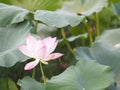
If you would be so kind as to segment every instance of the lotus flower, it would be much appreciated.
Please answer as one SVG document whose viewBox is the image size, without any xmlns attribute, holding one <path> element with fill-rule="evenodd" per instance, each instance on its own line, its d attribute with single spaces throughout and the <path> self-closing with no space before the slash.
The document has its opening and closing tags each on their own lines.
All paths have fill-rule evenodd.
<svg viewBox="0 0 120 90">
<path fill-rule="evenodd" d="M 55 38 L 49 37 L 46 38 L 42 40 L 38 40 L 34 37 L 32 35 L 28 35 L 26 39 L 26 45 L 22 45 L 18 46 L 18 49 L 25 55 L 31 58 L 34 58 L 35 60 L 31 62 L 29 62 L 29 63 L 25 65 L 24 70 L 30 70 L 34 68 L 39 62 L 39 61 L 43 63 L 44 64 L 48 64 L 48 63 L 47 61 L 55 59 L 60 57 L 64 55 L 61 53 L 52 53 L 55 49 L 58 43 L 57 39 L 56 41 L 56 36 Z"/>
</svg>

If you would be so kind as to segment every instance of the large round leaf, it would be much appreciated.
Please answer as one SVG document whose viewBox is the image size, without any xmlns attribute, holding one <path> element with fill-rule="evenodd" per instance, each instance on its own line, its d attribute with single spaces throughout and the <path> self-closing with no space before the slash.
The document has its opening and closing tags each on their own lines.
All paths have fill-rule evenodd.
<svg viewBox="0 0 120 90">
<path fill-rule="evenodd" d="M 22 88 L 19 90 L 45 90 L 45 88 L 43 84 L 38 82 L 33 79 L 29 77 L 24 77 L 23 79 L 18 81 L 18 85 Z"/>
<path fill-rule="evenodd" d="M 119 40 L 120 36 L 120 29 L 116 29 L 114 30 L 106 31 L 106 32 L 101 35 L 103 36 L 98 37 L 93 45 L 92 44 L 91 51 L 93 57 L 94 55 L 95 60 L 96 60 L 102 64 L 111 66 L 116 74 L 116 78 L 117 78 L 119 77 L 119 80 L 120 78 L 119 75 L 120 76 L 120 38 Z"/>
<path fill-rule="evenodd" d="M 76 50 L 76 59 L 79 60 L 83 59 L 90 60 L 95 60 L 93 56 L 92 57 L 91 52 L 89 48 L 87 47 L 77 47 Z"/>
<path fill-rule="evenodd" d="M 13 4 L 24 7 L 25 8 L 32 11 L 39 10 L 39 9 L 44 10 L 56 10 L 56 9 L 61 7 L 62 5 L 62 4 L 61 0 L 51 0 L 53 1 L 49 0 L 10 0 L 12 4 Z"/>
<path fill-rule="evenodd" d="M 120 79 L 120 38 L 119 40 L 120 36 L 120 29 L 115 29 L 113 30 L 109 30 L 105 32 L 99 37 L 97 37 L 97 38 L 90 49 L 88 48 L 84 49 L 86 48 L 79 48 L 75 49 L 77 50 L 77 57 L 76 55 L 77 59 L 83 58 L 82 59 L 84 58 L 87 59 L 91 59 L 96 60 L 101 64 L 107 65 L 112 67 L 113 71 L 114 71 L 116 76 L 116 80 L 119 81 Z"/>
<path fill-rule="evenodd" d="M 58 27 L 59 28 L 64 27 L 68 25 L 75 26 L 79 24 L 82 20 L 84 17 L 83 16 L 79 16 L 77 15 L 64 12 L 55 11 L 57 12 L 55 12 L 43 10 L 39 10 L 35 12 L 35 17 L 34 15 L 35 20 L 37 20 L 41 21 L 49 26 Z"/>
<path fill-rule="evenodd" d="M 30 12 L 22 8 L 14 6 L 4 4 L 0 3 L 0 26 L 9 26 L 9 25 L 23 21 L 24 21 L 24 20 L 26 16 L 26 15 Z"/>
<path fill-rule="evenodd" d="M 111 71 L 110 67 L 98 64 L 96 61 L 90 60 L 80 60 L 77 64 L 76 66 L 72 66 L 70 67 L 61 74 L 52 78 L 52 79 L 47 82 L 47 90 L 102 90 L 109 86 L 113 81 L 113 73 Z"/>
<path fill-rule="evenodd" d="M 98 12 L 101 11 L 102 8 L 107 6 L 108 3 L 107 0 L 68 0 L 70 1 L 66 1 L 63 6 L 62 10 L 65 11 L 71 12 L 74 13 L 79 13 L 84 15 L 88 15 L 86 16 L 93 14 L 94 12 Z"/>
<path fill-rule="evenodd" d="M 9 67 L 13 66 L 16 62 L 24 61 L 28 58 L 25 56 L 17 49 L 18 45 L 21 45 L 24 41 L 26 37 L 26 36 L 29 32 L 31 28 L 32 28 L 28 22 L 24 22 L 22 23 L 21 23 L 14 25 L 11 26 L 6 28 L 0 28 L 0 43 L 1 41 L 0 46 L 0 66 Z"/>
<path fill-rule="evenodd" d="M 112 72 L 110 67 L 108 66 L 101 65 L 96 62 L 97 61 L 89 60 L 82 60 L 78 61 L 78 62 L 76 66 L 71 66 L 61 74 L 52 78 L 52 79 L 47 81 L 46 88 L 46 89 L 44 87 L 41 83 L 39 83 L 33 79 L 29 78 L 31 77 L 26 77 L 21 80 L 18 81 L 18 85 L 22 86 L 21 87 L 21 90 L 98 90 L 103 90 L 110 85 L 113 81 L 114 76 Z"/>
</svg>

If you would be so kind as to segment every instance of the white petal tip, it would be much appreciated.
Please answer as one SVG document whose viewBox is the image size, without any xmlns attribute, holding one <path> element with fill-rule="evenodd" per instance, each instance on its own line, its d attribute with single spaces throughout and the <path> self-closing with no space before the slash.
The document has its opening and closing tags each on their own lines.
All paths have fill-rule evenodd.
<svg viewBox="0 0 120 90">
<path fill-rule="evenodd" d="M 116 48 L 120 48 L 120 43 L 117 44 L 113 46 Z"/>
<path fill-rule="evenodd" d="M 48 63 L 48 62 L 41 60 L 40 60 L 42 63 L 47 65 Z"/>
</svg>

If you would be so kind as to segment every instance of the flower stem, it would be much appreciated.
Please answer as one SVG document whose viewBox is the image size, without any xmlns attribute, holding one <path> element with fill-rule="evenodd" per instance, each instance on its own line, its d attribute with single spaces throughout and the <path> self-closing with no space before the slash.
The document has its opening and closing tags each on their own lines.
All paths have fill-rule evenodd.
<svg viewBox="0 0 120 90">
<path fill-rule="evenodd" d="M 87 27 L 89 37 L 90 45 L 91 47 L 93 40 L 92 34 L 89 27 L 89 24 L 86 24 L 86 29 Z"/>
<path fill-rule="evenodd" d="M 85 38 L 84 37 L 80 38 L 82 39 L 82 46 L 85 46 Z M 83 35 L 85 31 L 84 32 L 84 28 L 82 31 Z"/>
<path fill-rule="evenodd" d="M 38 23 L 39 22 L 35 21 L 34 32 L 34 34 L 37 34 L 37 29 Z"/>
<path fill-rule="evenodd" d="M 96 35 L 99 36 L 100 35 L 99 24 L 99 14 L 97 13 L 95 14 L 96 24 Z"/>
<path fill-rule="evenodd" d="M 35 78 L 35 71 L 36 73 L 35 67 L 32 72 L 32 78 Z"/>
<path fill-rule="evenodd" d="M 6 72 L 6 89 L 8 90 L 9 89 L 8 82 L 8 68 L 5 68 Z"/>
<path fill-rule="evenodd" d="M 66 42 L 67 47 L 70 52 L 71 52 L 74 56 L 75 54 L 73 50 L 68 42 Z M 61 32 L 63 39 L 67 40 L 64 29 L 62 29 Z"/>
<path fill-rule="evenodd" d="M 61 58 L 59 58 L 59 63 L 62 64 Z"/>
<path fill-rule="evenodd" d="M 46 80 L 43 69 L 42 64 L 40 61 L 40 68 L 42 76 L 44 83 L 45 86 L 46 84 Z"/>
</svg>

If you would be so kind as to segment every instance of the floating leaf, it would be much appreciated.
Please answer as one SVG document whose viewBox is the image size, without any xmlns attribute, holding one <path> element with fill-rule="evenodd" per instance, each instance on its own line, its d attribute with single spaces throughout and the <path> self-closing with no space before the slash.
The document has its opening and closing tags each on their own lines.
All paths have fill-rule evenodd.
<svg viewBox="0 0 120 90">
<path fill-rule="evenodd" d="M 11 25 L 12 24 L 24 21 L 24 20 L 26 16 L 26 15 L 30 12 L 22 8 L 14 6 L 4 4 L 0 3 L 0 26 L 4 27 L 7 26 Z"/>
<path fill-rule="evenodd" d="M 0 66 L 6 67 L 10 67 L 17 63 L 18 62 L 24 61 L 28 58 L 22 54 L 18 49 L 17 47 L 23 43 L 25 39 L 27 34 L 28 34 L 31 29 L 32 28 L 28 22 L 24 22 L 22 23 L 21 23 L 14 25 L 11 26 L 6 28 L 0 28 L 0 43 L 1 41 L 0 46 Z"/>
<path fill-rule="evenodd" d="M 95 60 L 96 60 L 102 64 L 111 66 L 112 67 L 114 72 L 115 72 L 116 76 L 116 78 L 120 77 L 120 72 L 119 68 L 120 70 L 120 64 L 119 66 L 120 62 L 120 49 L 119 47 L 120 41 L 119 37 L 120 39 L 120 29 L 116 29 L 114 30 L 106 31 L 106 32 L 101 35 L 103 36 L 98 37 L 95 42 L 92 46 L 91 49 L 92 55 L 94 55 Z"/>
<path fill-rule="evenodd" d="M 82 60 L 78 61 L 78 62 L 76 66 L 71 66 L 67 69 L 61 74 L 52 78 L 52 79 L 47 81 L 46 88 L 46 89 L 45 88 L 43 85 L 44 84 L 39 83 L 33 79 L 29 77 L 26 77 L 21 80 L 18 81 L 18 85 L 21 86 L 21 90 L 96 90 L 102 90 L 109 86 L 113 81 L 113 76 L 114 76 L 112 72 L 110 67 L 108 66 L 101 65 L 96 62 L 97 61 L 89 60 Z"/>
<path fill-rule="evenodd" d="M 90 60 L 94 60 L 94 57 L 92 56 L 90 51 L 88 47 L 77 47 L 76 50 L 76 59 L 78 60 L 83 59 Z"/>
<path fill-rule="evenodd" d="M 96 61 L 90 60 L 80 60 L 77 64 L 76 66 L 72 66 L 70 67 L 61 74 L 52 78 L 52 79 L 48 81 L 46 86 L 47 88 L 47 90 L 102 90 L 109 86 L 113 81 L 113 73 L 111 71 L 110 67 L 98 64 Z"/>
<path fill-rule="evenodd" d="M 43 84 L 38 82 L 33 79 L 29 77 L 24 77 L 23 79 L 18 81 L 18 84 L 21 88 L 21 90 L 45 90 L 45 88 Z"/>
<path fill-rule="evenodd" d="M 69 25 L 74 26 L 78 25 L 83 19 L 84 17 L 83 16 L 79 16 L 74 14 L 63 12 L 56 11 L 56 12 L 49 11 L 43 10 L 39 10 L 35 12 L 35 17 L 34 15 L 35 20 L 38 20 L 48 25 L 48 26 L 57 27 L 59 28 L 64 27 Z"/>
<path fill-rule="evenodd" d="M 90 59 L 96 60 L 101 64 L 102 64 L 106 65 L 111 66 L 116 76 L 116 79 L 118 83 L 120 79 L 120 38 L 119 40 L 120 36 L 120 29 L 112 29 L 114 30 L 109 30 L 103 33 L 101 36 L 97 37 L 97 38 L 90 49 L 89 48 L 86 50 L 83 48 L 78 49 L 78 48 L 76 49 L 78 54 L 77 53 L 77 57 L 78 59 L 83 58 L 87 59 L 92 58 Z M 86 58 L 87 57 L 89 58 Z"/>
<path fill-rule="evenodd" d="M 66 1 L 63 6 L 62 10 L 65 11 L 71 12 L 74 13 L 78 13 L 88 16 L 96 12 L 100 12 L 102 8 L 107 6 L 108 4 L 107 0 L 68 0 L 70 1 Z"/>
</svg>

